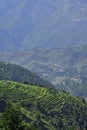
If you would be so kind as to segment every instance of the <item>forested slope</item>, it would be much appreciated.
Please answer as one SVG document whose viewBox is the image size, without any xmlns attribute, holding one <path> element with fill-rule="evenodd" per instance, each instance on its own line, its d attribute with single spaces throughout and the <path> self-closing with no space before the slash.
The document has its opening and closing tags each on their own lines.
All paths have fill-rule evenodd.
<svg viewBox="0 0 87 130">
<path fill-rule="evenodd" d="M 0 62 L 0 80 L 9 80 L 23 83 L 32 84 L 40 86 L 53 87 L 53 85 L 45 80 L 42 79 L 34 73 L 33 73 L 27 69 L 24 68 L 20 66 L 11 64 L 5 64 L 4 62 Z"/>
</svg>

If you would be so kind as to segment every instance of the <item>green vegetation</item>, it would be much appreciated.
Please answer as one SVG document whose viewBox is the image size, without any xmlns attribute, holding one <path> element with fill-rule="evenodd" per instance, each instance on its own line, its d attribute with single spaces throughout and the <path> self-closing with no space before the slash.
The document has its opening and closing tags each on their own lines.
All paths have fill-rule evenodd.
<svg viewBox="0 0 87 130">
<path fill-rule="evenodd" d="M 54 86 L 50 83 L 42 79 L 34 73 L 33 73 L 27 69 L 24 68 L 20 66 L 11 64 L 5 64 L 4 62 L 0 62 L 0 80 L 9 80 L 23 83 L 28 84 L 28 83 L 31 84 L 41 86 L 52 87 Z"/>
<path fill-rule="evenodd" d="M 21 112 L 20 107 L 19 107 L 10 101 L 9 100 L 6 104 L 5 109 L 5 111 L 2 116 L 2 120 L 0 122 L 0 128 L 2 128 L 4 130 L 37 130 L 32 126 L 28 127 L 27 125 L 23 124 L 22 120 L 23 116 Z"/>
<path fill-rule="evenodd" d="M 87 106 L 86 102 L 82 99 L 75 97 L 67 93 L 66 93 L 52 89 L 35 86 L 24 84 L 14 82 L 10 81 L 0 81 L 0 115 L 0 119 L 2 122 L 3 113 L 6 106 L 6 104 L 4 103 L 6 100 L 10 100 L 13 102 L 12 109 L 13 109 L 12 111 L 14 112 L 13 106 L 14 106 L 18 109 L 16 109 L 19 114 L 16 114 L 20 116 L 20 111 L 19 113 L 20 109 L 23 117 L 22 120 L 22 125 L 24 125 L 28 127 L 29 129 L 32 126 L 39 130 L 81 130 L 87 129 Z M 2 108 L 3 106 L 3 109 L 1 109 Z M 20 122 L 21 124 L 21 121 Z"/>
<path fill-rule="evenodd" d="M 4 129 L 7 130 L 20 130 L 22 126 L 21 119 L 21 113 L 20 108 L 16 107 L 16 105 L 14 105 L 9 102 L 7 102 L 6 110 L 4 114 L 3 115 L 3 121 L 2 119 L 3 123 L 2 121 Z"/>
</svg>

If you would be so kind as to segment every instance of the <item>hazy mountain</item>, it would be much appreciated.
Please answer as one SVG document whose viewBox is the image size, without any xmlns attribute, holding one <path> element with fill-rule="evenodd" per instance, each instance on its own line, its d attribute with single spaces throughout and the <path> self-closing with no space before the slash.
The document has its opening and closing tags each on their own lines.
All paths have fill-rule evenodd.
<svg viewBox="0 0 87 130">
<path fill-rule="evenodd" d="M 33 126 L 38 130 L 60 130 L 58 129 L 65 130 L 75 130 L 79 129 L 82 130 L 87 129 L 87 106 L 86 102 L 82 99 L 75 97 L 67 93 L 66 93 L 52 89 L 45 88 L 36 86 L 20 84 L 21 83 L 12 82 L 0 81 L 0 121 L 0 125 L 1 129 L 3 128 L 3 124 L 1 124 L 2 120 L 2 113 L 4 112 L 5 106 L 5 102 L 7 99 L 10 100 L 20 107 L 23 117 L 23 121 L 22 123 L 27 125 L 29 126 Z M 12 116 L 13 117 L 14 113 Z M 23 130 L 25 130 L 24 128 Z M 27 130 L 29 130 L 28 128 Z M 33 128 L 32 130 L 34 130 Z M 17 107 L 16 108 L 17 110 Z"/>
<path fill-rule="evenodd" d="M 63 46 L 70 45 L 86 44 L 87 42 L 87 1 L 85 0 L 62 0 L 64 1 L 58 0 L 54 0 L 56 1 L 50 0 L 14 0 L 16 1 L 8 0 L 0 0 L 0 50 L 2 50 L 21 49 L 33 47 L 42 47 L 46 48 Z"/>
</svg>

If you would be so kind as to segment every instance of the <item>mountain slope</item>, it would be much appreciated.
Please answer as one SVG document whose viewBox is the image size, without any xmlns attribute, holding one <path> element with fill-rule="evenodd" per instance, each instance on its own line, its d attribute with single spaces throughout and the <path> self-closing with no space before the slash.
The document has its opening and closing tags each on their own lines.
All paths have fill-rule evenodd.
<svg viewBox="0 0 87 130">
<path fill-rule="evenodd" d="M 52 15 L 45 20 L 37 29 L 33 31 L 31 35 L 30 34 L 26 37 L 25 38 L 23 44 L 24 42 L 27 49 L 27 47 L 30 43 L 32 43 L 31 47 L 37 47 L 39 44 L 39 47 L 49 48 L 56 47 L 70 46 L 82 44 L 86 44 L 87 42 L 87 38 L 86 40 L 87 34 L 86 36 L 87 32 L 86 28 L 87 26 L 87 18 L 84 16 L 87 14 L 87 10 L 86 9 L 87 5 L 80 3 L 80 5 L 76 2 L 72 4 L 71 1 L 67 1 L 59 2 L 61 1 L 56 1 L 56 7 L 54 8 L 57 8 Z M 26 45 L 27 42 L 27 46 Z"/>
<path fill-rule="evenodd" d="M 58 89 L 62 89 L 75 95 L 84 97 L 87 101 L 87 45 L 84 46 L 74 47 L 59 48 L 49 49 L 40 49 L 36 48 L 34 49 L 30 49 L 27 51 L 20 51 L 5 53 L 0 52 L 0 60 L 2 61 L 18 64 L 23 66 L 34 72 L 35 72 L 39 75 L 44 79 L 54 84 Z"/>
<path fill-rule="evenodd" d="M 42 79 L 34 73 L 33 73 L 27 69 L 24 68 L 20 66 L 11 64 L 6 64 L 2 62 L 0 62 L 0 80 L 9 80 L 23 83 L 32 84 L 40 86 L 52 87 L 54 86 L 50 83 Z"/>
<path fill-rule="evenodd" d="M 27 49 L 35 47 L 42 47 L 46 48 L 64 46 L 69 45 L 74 46 L 72 45 L 85 44 L 87 43 L 87 29 L 86 31 L 87 25 L 87 2 L 82 0 L 66 0 L 62 1 L 60 0 L 56 1 L 50 0 L 23 0 L 25 1 L 19 0 L 20 1 L 15 0 L 15 2 L 10 0 L 2 0 L 4 1 L 0 1 L 1 2 L 0 11 L 0 33 L 1 31 L 0 40 L 0 47 L 2 51 L 10 50 L 6 47 L 8 46 L 6 45 L 10 46 L 10 42 L 12 46 L 10 49 L 11 50 L 18 49 L 22 49 L 26 48 Z"/>
<path fill-rule="evenodd" d="M 21 107 L 21 110 L 24 116 L 25 122 L 26 122 L 28 126 L 29 124 L 34 126 L 39 130 L 60 130 L 58 129 L 67 130 L 71 130 L 71 128 L 77 130 L 77 129 L 84 130 L 82 129 L 87 129 L 87 105 L 82 99 L 78 98 L 66 93 L 57 91 L 58 90 L 44 88 L 35 86 L 20 84 L 21 83 L 12 82 L 0 81 L 0 100 L 1 98 L 0 105 L 4 102 L 5 99 L 9 99 Z"/>
</svg>

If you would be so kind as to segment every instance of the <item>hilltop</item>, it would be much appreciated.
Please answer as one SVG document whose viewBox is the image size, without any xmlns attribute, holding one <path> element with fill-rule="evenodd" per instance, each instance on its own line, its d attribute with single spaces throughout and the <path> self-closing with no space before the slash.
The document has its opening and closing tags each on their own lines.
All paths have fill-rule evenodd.
<svg viewBox="0 0 87 130">
<path fill-rule="evenodd" d="M 75 129 L 73 130 L 81 129 L 79 130 L 87 129 L 87 105 L 84 100 L 63 92 L 52 89 L 45 88 L 36 86 L 28 85 L 23 84 L 9 81 L 9 82 L 4 81 L 0 81 L 0 106 L 1 104 L 0 111 L 0 117 L 3 117 L 2 116 L 2 112 L 5 112 L 3 111 L 1 110 L 2 108 L 2 106 L 4 111 L 5 105 L 4 103 L 7 99 L 12 101 L 19 106 L 20 106 L 22 113 L 24 116 L 23 120 L 24 119 L 23 123 L 27 122 L 27 125 L 32 125 L 39 130 L 60 130 L 60 129 L 64 130 L 68 130 Z M 3 118 L 0 118 L 1 119 Z"/>
</svg>

